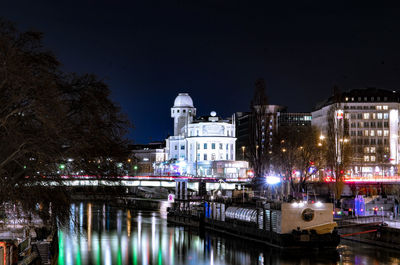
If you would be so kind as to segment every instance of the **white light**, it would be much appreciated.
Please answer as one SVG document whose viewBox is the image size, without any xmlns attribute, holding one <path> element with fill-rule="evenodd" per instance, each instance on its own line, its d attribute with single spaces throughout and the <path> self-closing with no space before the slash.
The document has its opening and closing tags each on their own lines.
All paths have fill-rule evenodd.
<svg viewBox="0 0 400 265">
<path fill-rule="evenodd" d="M 298 203 L 296 202 L 294 202 L 293 205 L 294 207 L 298 207 Z"/>
<path fill-rule="evenodd" d="M 267 176 L 266 179 L 267 184 L 272 185 L 276 185 L 274 184 L 280 183 L 281 180 L 280 177 L 276 176 Z"/>
<path fill-rule="evenodd" d="M 298 205 L 299 207 L 303 207 L 304 206 L 304 202 L 300 202 Z"/>
<path fill-rule="evenodd" d="M 318 200 L 315 204 L 316 207 L 320 207 L 324 205 L 319 201 Z"/>
</svg>

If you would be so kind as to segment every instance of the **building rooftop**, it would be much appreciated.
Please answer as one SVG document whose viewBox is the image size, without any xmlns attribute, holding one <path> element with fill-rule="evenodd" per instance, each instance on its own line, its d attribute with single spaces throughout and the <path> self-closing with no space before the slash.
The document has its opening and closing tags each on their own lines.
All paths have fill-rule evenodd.
<svg viewBox="0 0 400 265">
<path fill-rule="evenodd" d="M 377 88 L 362 88 L 358 89 L 354 89 L 340 93 L 339 98 L 341 103 L 354 103 L 375 102 L 373 103 L 380 102 L 400 102 L 400 93 L 394 90 L 390 90 Z M 320 109 L 328 105 L 333 104 L 334 100 L 334 96 L 332 96 L 327 99 L 315 105 L 314 110 Z"/>
</svg>

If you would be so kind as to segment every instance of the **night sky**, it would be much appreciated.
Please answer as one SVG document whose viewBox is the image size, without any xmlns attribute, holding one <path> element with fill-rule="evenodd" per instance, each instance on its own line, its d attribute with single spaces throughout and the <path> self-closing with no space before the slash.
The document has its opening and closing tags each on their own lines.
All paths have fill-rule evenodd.
<svg viewBox="0 0 400 265">
<path fill-rule="evenodd" d="M 135 126 L 129 137 L 138 143 L 164 139 L 168 133 L 173 133 L 173 126 L 169 111 L 178 92 L 189 92 L 200 115 L 206 115 L 212 110 L 225 117 L 237 111 L 247 111 L 253 94 L 255 80 L 260 77 L 266 80 L 269 103 L 287 105 L 291 112 L 310 111 L 315 104 L 329 96 L 335 84 L 343 90 L 365 87 L 376 87 L 397 90 L 400 85 L 400 9 L 393 7 L 366 6 L 344 4 L 324 5 L 325 0 L 314 3 L 307 1 L 273 1 L 283 3 L 279 6 L 264 3 L 268 1 L 166 1 L 47 1 L 14 1 L 0 3 L 0 15 L 16 23 L 22 29 L 35 29 L 45 33 L 45 45 L 57 55 L 66 71 L 95 73 L 110 85 L 113 100 L 119 104 Z"/>
</svg>

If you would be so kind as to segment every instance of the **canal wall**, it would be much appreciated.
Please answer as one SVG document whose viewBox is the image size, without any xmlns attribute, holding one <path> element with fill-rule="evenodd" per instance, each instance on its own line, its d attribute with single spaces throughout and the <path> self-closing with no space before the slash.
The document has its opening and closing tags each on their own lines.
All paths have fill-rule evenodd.
<svg viewBox="0 0 400 265">
<path fill-rule="evenodd" d="M 345 227 L 340 228 L 339 232 L 342 240 L 349 240 L 369 244 L 383 247 L 387 248 L 391 248 L 400 250 L 400 229 L 382 226 L 380 225 L 355 225 L 357 226 Z"/>
</svg>

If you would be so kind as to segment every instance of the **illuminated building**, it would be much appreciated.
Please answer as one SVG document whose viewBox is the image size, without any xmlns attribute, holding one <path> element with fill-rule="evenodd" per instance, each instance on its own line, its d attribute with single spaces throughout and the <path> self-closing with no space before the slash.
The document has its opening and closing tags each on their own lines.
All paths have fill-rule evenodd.
<svg viewBox="0 0 400 265">
<path fill-rule="evenodd" d="M 236 161 L 235 142 L 236 142 L 235 131 L 235 123 L 231 118 L 225 119 L 218 117 L 215 111 L 212 111 L 209 116 L 196 117 L 196 109 L 190 96 L 186 93 L 180 93 L 176 98 L 171 109 L 171 116 L 174 120 L 174 135 L 166 139 L 166 151 L 169 162 L 164 164 L 167 170 L 177 173 L 182 174 L 202 176 L 214 176 L 218 175 L 222 176 L 235 178 L 245 174 L 247 167 L 247 162 Z M 161 167 L 158 163 L 157 167 Z"/>
<path fill-rule="evenodd" d="M 372 88 L 365 89 L 355 89 L 341 94 L 337 94 L 336 99 L 332 97 L 319 104 L 312 113 L 312 125 L 321 129 L 322 135 L 327 135 L 329 119 L 335 119 L 335 125 L 342 124 L 338 127 L 343 139 L 336 139 L 337 142 L 341 141 L 351 145 L 352 150 L 351 171 L 350 173 L 354 176 L 368 177 L 379 176 L 392 176 L 397 174 L 397 167 L 399 160 L 398 128 L 399 118 L 400 98 L 398 92 Z M 330 111 L 334 107 L 334 111 Z"/>
<path fill-rule="evenodd" d="M 130 146 L 131 153 L 134 158 L 128 161 L 131 165 L 131 170 L 130 174 L 139 175 L 144 174 L 153 173 L 153 164 L 155 163 L 162 162 L 167 160 L 167 156 L 165 152 L 165 142 L 152 142 L 148 144 L 135 144 Z"/>
</svg>

